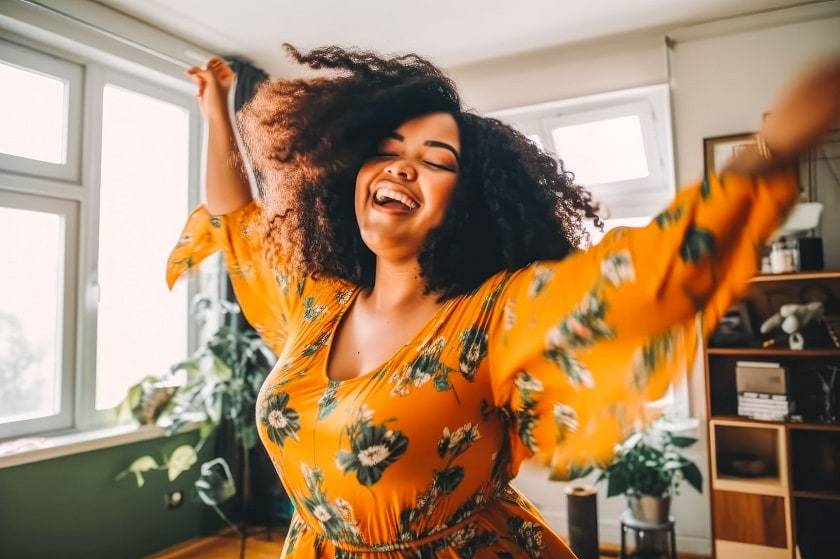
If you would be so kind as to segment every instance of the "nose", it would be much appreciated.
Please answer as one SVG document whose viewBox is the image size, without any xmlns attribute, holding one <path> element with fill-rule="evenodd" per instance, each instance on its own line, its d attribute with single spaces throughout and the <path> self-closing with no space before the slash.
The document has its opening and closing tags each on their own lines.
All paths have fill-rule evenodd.
<svg viewBox="0 0 840 559">
<path fill-rule="evenodd" d="M 396 176 L 406 181 L 410 181 L 414 180 L 416 176 L 416 172 L 413 166 L 407 163 L 406 161 L 397 159 L 391 162 L 386 168 L 386 173 L 392 176 Z"/>
</svg>

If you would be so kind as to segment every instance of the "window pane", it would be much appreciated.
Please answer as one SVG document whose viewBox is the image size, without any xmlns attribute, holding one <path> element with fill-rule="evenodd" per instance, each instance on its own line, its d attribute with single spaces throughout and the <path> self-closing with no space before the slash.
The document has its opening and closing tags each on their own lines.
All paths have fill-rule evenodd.
<svg viewBox="0 0 840 559">
<path fill-rule="evenodd" d="M 123 398 L 128 387 L 149 374 L 162 374 L 173 364 L 187 357 L 187 291 L 182 281 L 171 294 L 166 288 L 164 278 L 166 257 L 179 235 L 188 211 L 189 145 L 189 112 L 182 107 L 108 84 L 103 91 L 103 120 L 99 247 L 99 269 L 100 301 L 98 311 L 96 409 L 111 408 Z"/>
<path fill-rule="evenodd" d="M 0 127 L 0 152 L 22 157 L 60 164 L 65 162 L 65 144 L 67 120 L 67 111 L 66 100 L 67 94 L 66 83 L 62 79 L 19 68 L 0 61 Z"/>
<path fill-rule="evenodd" d="M 4 272 L 0 274 L 0 422 L 28 419 L 53 415 L 59 412 L 60 400 L 60 368 L 57 356 L 61 355 L 60 332 L 59 328 L 63 264 L 63 218 L 54 214 L 0 207 L 0 258 Z"/>
<path fill-rule="evenodd" d="M 642 178 L 649 175 L 640 120 L 636 115 L 603 120 L 556 128 L 551 131 L 557 153 L 567 169 L 574 172 L 578 184 L 585 186 Z"/>
</svg>

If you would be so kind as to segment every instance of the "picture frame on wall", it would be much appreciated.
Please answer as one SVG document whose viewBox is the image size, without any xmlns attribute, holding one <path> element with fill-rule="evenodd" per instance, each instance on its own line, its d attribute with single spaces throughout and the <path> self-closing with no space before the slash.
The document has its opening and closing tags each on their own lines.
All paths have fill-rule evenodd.
<svg viewBox="0 0 840 559">
<path fill-rule="evenodd" d="M 745 132 L 743 133 L 704 138 L 704 176 L 718 175 L 723 169 L 728 160 L 737 155 L 739 151 L 755 144 L 755 132 Z"/>
<path fill-rule="evenodd" d="M 704 150 L 704 176 L 708 177 L 713 174 L 719 175 L 729 159 L 737 155 L 740 150 L 756 145 L 755 132 L 742 133 L 703 138 Z M 798 162 L 793 164 L 799 167 L 800 185 L 800 191 L 799 202 L 810 202 L 812 197 L 812 189 L 803 167 L 806 162 Z"/>
</svg>

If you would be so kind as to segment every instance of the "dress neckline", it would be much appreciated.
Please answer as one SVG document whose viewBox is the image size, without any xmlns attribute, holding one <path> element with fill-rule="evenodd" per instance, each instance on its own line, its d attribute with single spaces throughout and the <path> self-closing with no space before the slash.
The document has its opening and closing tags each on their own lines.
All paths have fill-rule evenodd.
<svg viewBox="0 0 840 559">
<path fill-rule="evenodd" d="M 355 381 L 363 378 L 367 378 L 381 370 L 389 364 L 409 346 L 416 343 L 433 324 L 436 328 L 442 321 L 448 311 L 461 296 L 451 297 L 440 306 L 431 317 L 419 330 L 397 349 L 384 361 L 372 369 L 356 376 L 345 379 L 334 379 L 330 377 L 328 369 L 336 334 L 345 317 L 357 299 L 361 291 L 361 286 L 354 286 L 347 302 L 339 310 L 330 327 L 329 334 L 324 350 L 324 358 L 318 367 L 320 375 L 328 384 L 342 384 Z"/>
</svg>

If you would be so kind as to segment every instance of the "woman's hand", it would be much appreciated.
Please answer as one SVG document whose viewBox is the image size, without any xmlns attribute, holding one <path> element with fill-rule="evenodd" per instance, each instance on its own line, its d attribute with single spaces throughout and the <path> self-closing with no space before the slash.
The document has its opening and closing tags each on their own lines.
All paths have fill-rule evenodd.
<svg viewBox="0 0 840 559">
<path fill-rule="evenodd" d="M 784 88 L 766 116 L 761 132 L 772 155 L 783 160 L 789 160 L 806 151 L 818 143 L 820 137 L 833 127 L 840 124 L 840 57 L 836 56 L 812 66 L 800 74 Z"/>
<path fill-rule="evenodd" d="M 227 119 L 228 114 L 227 103 L 227 95 L 236 75 L 225 61 L 217 56 L 209 59 L 204 69 L 197 67 L 192 67 L 185 72 L 196 82 L 198 88 L 197 97 L 202 115 L 208 120 Z"/>
</svg>

